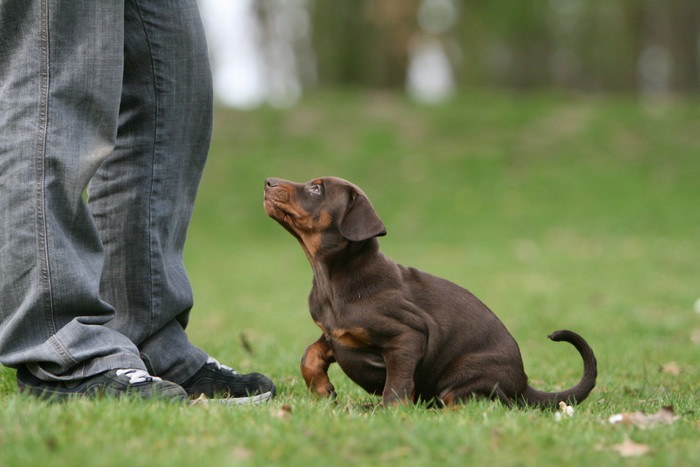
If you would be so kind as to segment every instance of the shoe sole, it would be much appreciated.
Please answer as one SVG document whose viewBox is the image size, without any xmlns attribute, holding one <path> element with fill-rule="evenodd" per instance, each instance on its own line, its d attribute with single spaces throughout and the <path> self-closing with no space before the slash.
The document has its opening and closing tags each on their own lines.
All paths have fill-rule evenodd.
<svg viewBox="0 0 700 467">
<path fill-rule="evenodd" d="M 24 369 L 19 369 L 17 375 L 18 392 L 45 401 L 58 403 L 80 399 L 123 398 L 121 397 L 139 398 L 145 400 L 160 400 L 173 403 L 181 403 L 188 400 L 186 392 L 181 388 L 171 383 L 169 387 L 151 385 L 147 390 L 140 390 L 143 386 L 114 385 L 110 387 L 108 379 L 102 382 L 96 382 L 82 386 L 78 385 L 60 388 L 54 387 L 42 387 L 41 384 L 46 384 L 30 374 Z"/>
<path fill-rule="evenodd" d="M 124 398 L 132 398 L 138 400 L 151 401 L 163 401 L 173 403 L 183 403 L 189 399 L 184 391 L 180 394 L 169 393 L 154 391 L 145 395 L 135 391 L 120 390 L 111 392 L 102 388 L 97 389 L 92 388 L 87 392 L 62 392 L 47 390 L 47 389 L 24 386 L 17 389 L 19 393 L 44 401 L 52 403 L 60 403 L 73 401 L 82 399 L 95 400 L 109 398 L 117 399 Z"/>
<path fill-rule="evenodd" d="M 249 397 L 216 398 L 214 399 L 199 398 L 192 401 L 190 405 L 210 405 L 214 404 L 219 405 L 228 405 L 232 406 L 245 405 L 261 405 L 270 401 L 274 396 L 273 390 L 268 392 Z"/>
</svg>

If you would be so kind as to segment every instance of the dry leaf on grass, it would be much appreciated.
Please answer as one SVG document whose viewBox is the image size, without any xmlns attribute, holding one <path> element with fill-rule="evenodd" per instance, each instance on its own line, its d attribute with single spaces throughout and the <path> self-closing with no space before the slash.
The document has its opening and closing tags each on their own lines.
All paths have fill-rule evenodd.
<svg viewBox="0 0 700 467">
<path fill-rule="evenodd" d="M 209 401 L 209 398 L 202 393 L 198 398 L 189 401 L 189 405 L 191 406 L 198 405 L 207 405 Z"/>
<path fill-rule="evenodd" d="M 681 372 L 680 368 L 676 362 L 672 361 L 668 363 L 661 366 L 661 371 L 664 373 L 670 374 L 674 376 L 679 376 Z"/>
<path fill-rule="evenodd" d="M 502 438 L 501 431 L 496 428 L 491 431 L 491 446 L 494 450 L 498 450 L 500 447 L 501 442 Z"/>
<path fill-rule="evenodd" d="M 649 445 L 636 443 L 628 438 L 627 438 L 620 444 L 615 445 L 611 448 L 616 451 L 623 457 L 636 457 L 644 455 L 650 453 L 650 449 Z"/>
<path fill-rule="evenodd" d="M 290 419 L 292 415 L 292 406 L 288 405 L 282 405 L 282 406 L 272 412 L 273 417 L 281 419 Z"/>
<path fill-rule="evenodd" d="M 691 342 L 696 346 L 700 345 L 700 328 L 697 328 L 692 331 L 691 336 Z"/>
<path fill-rule="evenodd" d="M 231 455 L 234 459 L 239 460 L 249 460 L 252 458 L 253 452 L 249 449 L 240 445 L 233 448 Z"/>
<path fill-rule="evenodd" d="M 672 407 L 664 407 L 654 414 L 646 414 L 640 411 L 634 412 L 626 412 L 609 417 L 609 423 L 614 424 L 622 424 L 635 426 L 641 428 L 649 428 L 661 424 L 671 424 L 681 418 L 675 415 Z"/>
<path fill-rule="evenodd" d="M 556 421 L 560 421 L 563 417 L 572 417 L 574 414 L 574 410 L 573 406 L 569 405 L 562 401 L 560 401 L 559 404 L 559 411 L 555 413 L 555 419 Z"/>
</svg>

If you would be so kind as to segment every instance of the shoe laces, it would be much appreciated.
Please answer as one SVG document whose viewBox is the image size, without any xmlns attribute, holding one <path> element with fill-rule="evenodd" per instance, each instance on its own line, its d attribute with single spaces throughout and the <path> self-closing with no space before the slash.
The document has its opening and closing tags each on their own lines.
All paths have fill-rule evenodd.
<svg viewBox="0 0 700 467">
<path fill-rule="evenodd" d="M 209 355 L 207 362 L 205 363 L 209 364 L 213 364 L 220 370 L 224 370 L 229 372 L 235 375 L 238 375 L 238 372 L 232 368 L 222 364 L 216 359 L 210 356 Z"/>
<path fill-rule="evenodd" d="M 138 369 L 121 369 L 116 371 L 117 376 L 126 376 L 130 378 L 129 384 L 134 384 L 150 382 L 158 381 L 162 381 L 162 379 L 158 377 L 150 375 L 147 371 L 142 370 Z"/>
</svg>

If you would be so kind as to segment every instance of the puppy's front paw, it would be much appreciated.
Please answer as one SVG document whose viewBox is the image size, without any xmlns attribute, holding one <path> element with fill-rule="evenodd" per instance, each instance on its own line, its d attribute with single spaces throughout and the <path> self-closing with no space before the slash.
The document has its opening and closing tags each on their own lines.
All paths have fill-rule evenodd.
<svg viewBox="0 0 700 467">
<path fill-rule="evenodd" d="M 334 386 L 328 380 L 324 383 L 318 384 L 313 384 L 310 388 L 311 392 L 320 397 L 327 398 L 335 398 L 336 394 Z"/>
</svg>

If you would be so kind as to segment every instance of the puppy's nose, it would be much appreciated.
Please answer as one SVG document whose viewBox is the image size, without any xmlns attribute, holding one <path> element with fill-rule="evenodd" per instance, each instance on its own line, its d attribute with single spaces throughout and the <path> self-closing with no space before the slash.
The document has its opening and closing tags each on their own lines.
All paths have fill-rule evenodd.
<svg viewBox="0 0 700 467">
<path fill-rule="evenodd" d="M 276 187 L 279 185 L 279 179 L 275 178 L 267 178 L 265 181 L 265 188 L 269 188 Z"/>
</svg>

